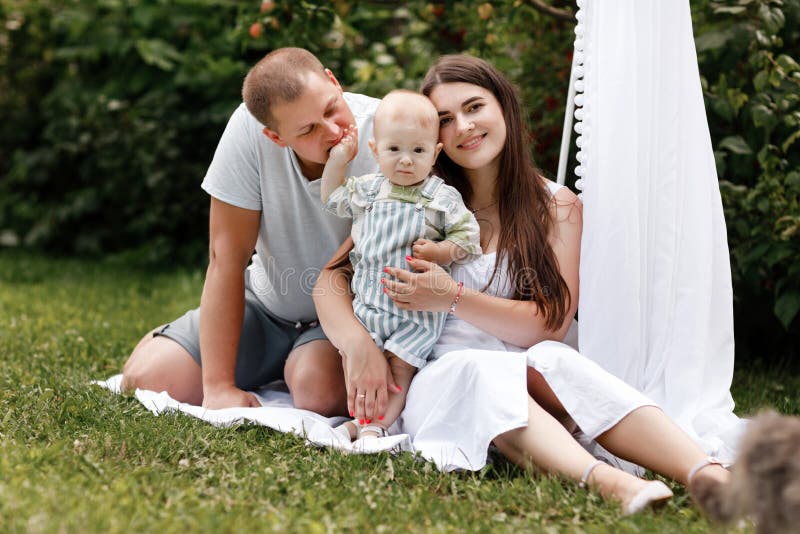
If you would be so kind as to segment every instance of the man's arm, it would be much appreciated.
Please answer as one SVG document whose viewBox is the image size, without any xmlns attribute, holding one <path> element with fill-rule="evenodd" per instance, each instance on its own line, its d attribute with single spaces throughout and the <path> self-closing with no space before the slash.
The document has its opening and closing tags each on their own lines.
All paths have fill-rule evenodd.
<svg viewBox="0 0 800 534">
<path fill-rule="evenodd" d="M 203 406 L 212 409 L 239 406 L 261 406 L 252 394 L 239 390 L 235 384 L 235 366 L 244 313 L 244 272 L 255 247 L 260 224 L 261 212 L 236 207 L 212 197 L 210 213 L 209 263 L 200 306 L 200 341 L 202 364 L 203 396 Z"/>
</svg>

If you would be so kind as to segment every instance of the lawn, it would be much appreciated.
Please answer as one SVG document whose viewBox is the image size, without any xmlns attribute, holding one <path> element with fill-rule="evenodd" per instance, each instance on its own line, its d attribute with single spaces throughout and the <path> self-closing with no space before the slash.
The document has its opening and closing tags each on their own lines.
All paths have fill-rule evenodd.
<svg viewBox="0 0 800 534">
<path fill-rule="evenodd" d="M 438 532 L 459 531 L 706 532 L 711 528 L 678 486 L 675 500 L 660 510 L 622 519 L 619 509 L 565 480 L 527 474 L 501 460 L 477 473 L 444 474 L 409 455 L 349 456 L 307 447 L 301 439 L 252 425 L 221 430 L 184 415 L 154 417 L 133 398 L 112 395 L 88 382 L 118 373 L 132 346 L 146 330 L 198 304 L 203 271 L 146 272 L 127 268 L 122 262 L 58 260 L 6 250 L 0 252 L 0 518 L 0 532 L 147 531 L 169 532 L 242 530 L 322 532 L 344 530 L 389 532 L 418 530 Z M 787 413 L 800 413 L 800 377 L 786 366 L 751 365 L 737 370 L 733 391 L 741 415 L 769 405 Z"/>
</svg>

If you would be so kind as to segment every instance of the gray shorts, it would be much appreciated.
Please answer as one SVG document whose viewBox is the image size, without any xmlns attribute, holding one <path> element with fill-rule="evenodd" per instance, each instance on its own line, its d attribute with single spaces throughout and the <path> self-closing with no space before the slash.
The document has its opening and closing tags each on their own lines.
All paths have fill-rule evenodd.
<svg viewBox="0 0 800 534">
<path fill-rule="evenodd" d="M 314 340 L 328 340 L 316 321 L 309 323 L 294 323 L 280 318 L 269 312 L 252 291 L 249 284 L 249 271 L 245 277 L 245 312 L 238 350 L 235 373 L 236 386 L 245 389 L 255 389 L 275 380 L 283 378 L 283 368 L 289 354 L 293 349 Z M 187 312 L 182 316 L 154 333 L 154 336 L 163 336 L 175 341 L 188 351 L 196 362 L 201 366 L 201 359 L 199 337 L 199 307 Z"/>
</svg>

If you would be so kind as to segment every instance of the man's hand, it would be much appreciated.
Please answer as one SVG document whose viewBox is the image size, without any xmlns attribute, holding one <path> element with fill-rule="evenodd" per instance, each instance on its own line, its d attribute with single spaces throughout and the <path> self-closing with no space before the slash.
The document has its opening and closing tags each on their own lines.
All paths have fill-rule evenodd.
<svg viewBox="0 0 800 534">
<path fill-rule="evenodd" d="M 216 388 L 212 390 L 204 390 L 204 396 L 202 406 L 205 408 L 214 410 L 219 409 L 235 407 L 261 407 L 261 404 L 253 394 L 232 386 L 222 388 Z"/>
</svg>

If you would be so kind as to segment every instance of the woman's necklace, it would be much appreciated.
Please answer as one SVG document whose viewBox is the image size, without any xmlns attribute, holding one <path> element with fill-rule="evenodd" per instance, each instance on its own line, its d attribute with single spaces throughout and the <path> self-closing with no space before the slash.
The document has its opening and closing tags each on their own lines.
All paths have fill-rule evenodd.
<svg viewBox="0 0 800 534">
<path fill-rule="evenodd" d="M 474 209 L 470 209 L 470 211 L 474 214 L 478 213 L 480 211 L 485 210 L 496 205 L 498 202 L 496 199 L 495 201 L 487 205 L 480 208 Z"/>
</svg>

